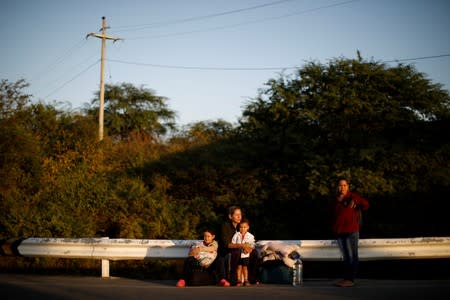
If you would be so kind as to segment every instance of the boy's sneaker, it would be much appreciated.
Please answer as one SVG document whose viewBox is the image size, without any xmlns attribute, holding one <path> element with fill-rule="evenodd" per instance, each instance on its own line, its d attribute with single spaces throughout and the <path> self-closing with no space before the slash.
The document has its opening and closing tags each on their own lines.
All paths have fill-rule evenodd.
<svg viewBox="0 0 450 300">
<path fill-rule="evenodd" d="M 181 287 L 179 288 L 184 287 L 185 287 L 186 284 L 184 279 L 180 279 L 180 281 L 179 279 L 176 285 L 176 287 Z"/>
<path fill-rule="evenodd" d="M 229 287 L 230 285 L 230 284 L 226 279 L 222 279 L 221 281 L 220 279 L 219 285 L 225 287 Z"/>
</svg>

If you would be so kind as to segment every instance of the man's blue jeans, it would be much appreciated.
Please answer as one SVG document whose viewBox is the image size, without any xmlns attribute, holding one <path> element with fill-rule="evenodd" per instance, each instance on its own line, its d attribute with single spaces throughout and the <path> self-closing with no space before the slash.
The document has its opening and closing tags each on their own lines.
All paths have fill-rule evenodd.
<svg viewBox="0 0 450 300">
<path fill-rule="evenodd" d="M 358 270 L 359 261 L 358 250 L 359 236 L 359 232 L 352 233 L 338 234 L 337 238 L 337 242 L 343 259 L 343 268 L 344 266 L 343 275 L 343 279 L 348 280 L 354 281 Z"/>
</svg>

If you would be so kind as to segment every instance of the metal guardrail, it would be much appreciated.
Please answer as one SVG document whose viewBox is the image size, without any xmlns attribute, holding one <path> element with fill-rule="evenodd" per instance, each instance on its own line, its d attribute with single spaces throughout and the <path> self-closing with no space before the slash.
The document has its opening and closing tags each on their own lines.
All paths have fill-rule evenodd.
<svg viewBox="0 0 450 300">
<path fill-rule="evenodd" d="M 168 259 L 183 259 L 187 257 L 189 248 L 196 240 L 162 240 L 128 239 L 90 238 L 71 239 L 67 238 L 29 238 L 25 239 L 10 239 L 1 241 L 1 255 L 17 255 L 27 257 L 81 258 L 102 260 L 102 277 L 109 277 L 109 260 L 123 260 Z M 450 237 L 420 237 L 416 238 L 382 239 L 359 239 L 359 255 L 361 260 L 418 259 L 427 259 L 450 258 Z M 335 240 L 283 240 L 282 242 L 289 244 L 295 244 L 300 246 L 302 259 L 306 261 L 338 261 L 342 259 Z M 270 241 L 259 241 L 256 246 L 261 245 Z"/>
</svg>

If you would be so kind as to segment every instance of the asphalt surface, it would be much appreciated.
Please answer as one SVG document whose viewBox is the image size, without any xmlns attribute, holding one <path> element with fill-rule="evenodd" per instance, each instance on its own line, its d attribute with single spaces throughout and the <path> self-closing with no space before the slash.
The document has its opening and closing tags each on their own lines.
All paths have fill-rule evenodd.
<svg viewBox="0 0 450 300">
<path fill-rule="evenodd" d="M 307 279 L 301 287 L 279 284 L 261 284 L 257 286 L 245 287 L 224 287 L 212 286 L 176 288 L 174 281 L 139 280 L 116 277 L 105 279 L 99 277 L 81 276 L 62 276 L 28 275 L 0 273 L 0 299 L 7 300 L 12 299 L 16 300 L 27 299 L 39 300 L 68 299 L 81 299 L 85 300 L 98 299 L 112 300 L 117 299 L 131 300 L 136 299 L 158 299 L 227 300 L 240 298 L 248 300 L 253 299 L 263 300 L 268 299 L 318 299 L 322 300 L 341 299 L 406 299 L 410 300 L 421 299 L 450 299 L 450 280 L 445 279 L 433 280 L 398 280 L 360 279 L 354 287 L 348 288 L 335 287 L 332 279 Z"/>
</svg>

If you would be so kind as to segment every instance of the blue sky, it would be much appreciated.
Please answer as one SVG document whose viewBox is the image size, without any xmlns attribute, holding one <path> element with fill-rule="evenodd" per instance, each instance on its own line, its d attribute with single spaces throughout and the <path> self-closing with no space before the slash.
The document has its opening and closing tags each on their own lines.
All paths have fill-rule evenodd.
<svg viewBox="0 0 450 300">
<path fill-rule="evenodd" d="M 75 110 L 90 102 L 99 88 L 100 70 L 100 38 L 85 38 L 88 33 L 98 32 L 101 27 L 101 17 L 105 16 L 109 28 L 106 34 L 125 39 L 114 43 L 108 41 L 106 52 L 105 83 L 116 84 L 125 82 L 151 89 L 158 95 L 166 97 L 170 109 L 176 111 L 178 126 L 198 121 L 222 119 L 234 123 L 238 120 L 248 100 L 254 98 L 267 80 L 278 77 L 280 73 L 291 74 L 294 68 L 312 60 L 324 63 L 335 57 L 354 58 L 358 49 L 364 58 L 385 61 L 422 58 L 403 62 L 413 65 L 435 83 L 439 83 L 450 91 L 450 0 L 361 0 L 357 1 L 335 0 L 145 0 L 72 1 L 58 0 L 1 0 L 0 5 L 0 31 L 2 39 L 0 50 L 0 78 L 13 82 L 23 77 L 31 84 L 27 91 L 33 95 L 33 100 L 50 103 L 54 101 L 63 102 L 63 107 Z"/>
</svg>

